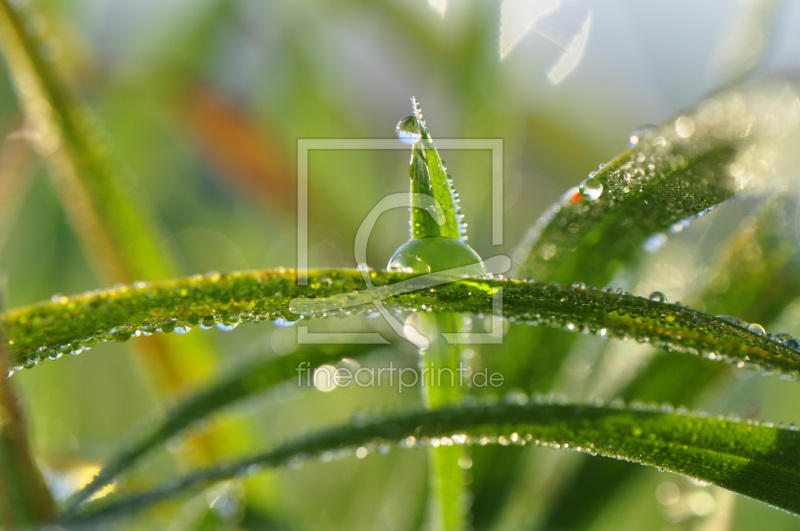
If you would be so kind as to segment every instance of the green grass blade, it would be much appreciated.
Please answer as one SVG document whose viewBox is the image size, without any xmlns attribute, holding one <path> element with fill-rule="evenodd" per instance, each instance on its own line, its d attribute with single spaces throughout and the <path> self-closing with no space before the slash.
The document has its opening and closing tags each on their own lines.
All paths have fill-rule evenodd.
<svg viewBox="0 0 800 531">
<path fill-rule="evenodd" d="M 297 286 L 295 271 L 270 270 L 200 276 L 167 282 L 138 285 L 68 297 L 0 314 L 12 363 L 19 369 L 67 352 L 78 352 L 101 341 L 125 341 L 136 335 L 190 328 L 268 320 L 306 318 L 371 309 L 376 300 L 383 299 L 396 310 L 430 308 L 432 312 L 461 312 L 488 314 L 492 311 L 492 291 L 503 288 L 503 315 L 516 323 L 557 326 L 567 330 L 647 342 L 666 350 L 692 353 L 793 376 L 800 370 L 800 354 L 792 339 L 770 338 L 758 327 L 711 316 L 684 306 L 670 304 L 622 293 L 516 280 L 465 279 L 453 281 L 452 275 L 434 274 L 424 278 L 440 282 L 436 287 L 426 287 L 410 274 L 371 272 L 375 289 L 367 292 L 360 270 L 310 270 L 308 286 Z"/>
<path fill-rule="evenodd" d="M 5 345 L 0 329 L 0 526 L 9 529 L 36 527 L 53 521 L 55 513 L 53 499 L 33 456 L 22 411 L 11 385 L 5 375 L 8 369 Z M 5 281 L 0 278 L 0 310 L 3 306 Z"/>
<path fill-rule="evenodd" d="M 77 227 L 91 256 L 97 258 L 102 270 L 110 280 L 130 283 L 139 279 L 166 279 L 175 274 L 158 242 L 162 241 L 143 199 L 137 195 L 110 154 L 111 149 L 94 117 L 63 85 L 50 63 L 41 56 L 42 43 L 25 30 L 25 21 L 30 15 L 7 0 L 0 1 L 0 40 L 6 61 L 28 121 L 26 133 L 46 162 L 64 199 L 64 205 Z"/>
<path fill-rule="evenodd" d="M 755 217 L 748 218 L 730 240 L 726 242 L 707 266 L 707 283 L 712 285 L 699 296 L 709 310 L 751 316 L 765 323 L 772 323 L 787 305 L 800 295 L 797 273 L 800 262 L 800 253 L 790 236 L 793 222 L 797 217 L 797 198 L 784 194 L 766 202 Z M 627 401 L 636 400 L 694 406 L 698 397 L 729 374 L 728 368 L 718 364 L 700 363 L 694 358 L 656 355 L 618 394 Z M 598 514 L 609 506 L 609 502 L 636 471 L 598 460 L 586 460 L 574 473 L 548 511 L 543 521 L 543 528 L 568 529 L 585 527 L 598 518 Z M 728 288 L 722 292 L 717 285 L 719 275 L 724 275 Z M 586 500 L 577 511 L 574 503 L 575 499 Z"/>
<path fill-rule="evenodd" d="M 654 234 L 668 231 L 673 224 L 698 215 L 737 195 L 777 188 L 797 165 L 798 122 L 797 87 L 789 82 L 772 80 L 752 86 L 725 91 L 713 96 L 698 106 L 637 139 L 635 146 L 606 164 L 579 187 L 570 190 L 533 227 L 515 255 L 516 275 L 551 281 L 568 282 L 579 280 L 592 284 L 602 284 L 616 271 L 638 255 L 644 242 Z"/>
<path fill-rule="evenodd" d="M 418 252 L 413 254 L 408 270 L 420 272 L 439 271 L 450 268 L 453 251 L 447 244 L 456 239 L 463 242 L 467 239 L 463 217 L 457 205 L 456 193 L 424 120 L 419 103 L 412 97 L 413 114 L 398 123 L 397 132 L 400 140 L 412 143 L 411 163 L 409 168 L 411 205 L 410 212 L 411 244 L 425 245 L 429 251 L 433 248 L 433 256 L 423 256 Z M 424 380 L 421 390 L 423 403 L 429 410 L 460 402 L 463 394 L 461 385 L 455 381 L 455 374 L 461 376 L 463 345 L 449 344 L 440 336 L 440 332 L 461 333 L 469 331 L 461 316 L 450 313 L 438 316 L 420 315 L 416 322 L 423 329 L 431 329 L 426 335 L 428 344 L 419 350 L 419 364 Z M 465 473 L 460 464 L 466 455 L 463 447 L 430 448 L 428 452 L 430 493 L 428 511 L 428 517 L 433 528 L 456 531 L 465 527 L 468 510 Z M 473 251 L 462 243 L 456 248 L 469 254 L 473 263 L 481 260 Z M 399 249 L 386 269 L 394 270 L 398 260 Z M 422 203 L 422 199 L 433 199 L 436 209 Z M 432 240 L 441 237 L 448 239 L 444 241 Z M 448 381 L 447 375 L 452 375 L 454 380 Z M 484 270 L 481 264 L 475 270 Z"/>
<path fill-rule="evenodd" d="M 296 380 L 299 376 L 298 368 L 310 372 L 322 364 L 344 357 L 356 358 L 373 350 L 375 345 L 356 345 L 334 346 L 323 348 L 304 347 L 289 355 L 273 357 L 247 364 L 211 386 L 205 388 L 169 410 L 165 418 L 151 429 L 146 429 L 143 435 L 138 435 L 134 441 L 117 453 L 93 480 L 72 496 L 66 505 L 64 514 L 71 514 L 82 503 L 133 466 L 142 456 L 166 443 L 169 439 L 189 428 L 195 423 L 237 402 L 272 389 L 279 383 Z"/>
<path fill-rule="evenodd" d="M 421 387 L 423 405 L 428 409 L 435 409 L 462 402 L 464 394 L 461 369 L 468 368 L 466 360 L 462 358 L 463 345 L 447 343 L 438 333 L 443 332 L 467 332 L 462 316 L 450 312 L 439 315 L 420 315 L 418 322 L 423 333 L 428 337 L 438 337 L 431 341 L 429 348 L 419 351 L 419 364 L 423 380 Z M 467 482 L 466 474 L 461 465 L 466 454 L 464 446 L 428 448 L 429 484 L 429 518 L 433 528 L 445 530 L 459 530 L 465 527 L 468 513 Z"/>
<path fill-rule="evenodd" d="M 242 461 L 197 472 L 151 491 L 125 498 L 105 499 L 87 505 L 87 514 L 70 522 L 83 524 L 141 509 L 196 486 L 253 472 L 254 467 L 276 467 L 298 458 L 348 456 L 358 447 L 372 448 L 393 444 L 403 447 L 429 446 L 433 440 L 437 444 L 469 444 L 540 445 L 576 450 L 656 467 L 720 486 L 799 515 L 800 499 L 796 496 L 800 483 L 800 433 L 795 429 L 732 419 L 663 411 L 656 408 L 623 408 L 581 405 L 553 405 L 542 399 L 523 404 L 467 405 L 417 412 L 383 416 L 371 422 L 345 425 L 291 442 L 267 452 Z"/>
<path fill-rule="evenodd" d="M 438 236 L 465 241 L 466 237 L 465 226 L 462 215 L 456 201 L 457 196 L 425 122 L 418 102 L 412 97 L 413 114 L 402 120 L 397 127 L 398 136 L 405 142 L 412 142 L 412 155 L 410 167 L 412 203 L 411 213 L 411 239 Z M 429 196 L 436 201 L 442 219 L 434 221 L 431 209 L 420 203 L 418 194 Z"/>
<path fill-rule="evenodd" d="M 567 283 L 579 281 L 602 286 L 622 269 L 633 270 L 641 257 L 643 244 L 650 238 L 667 231 L 677 222 L 698 215 L 739 194 L 776 185 L 787 173 L 796 157 L 792 142 L 797 142 L 796 89 L 792 83 L 769 81 L 754 86 L 722 92 L 637 140 L 636 145 L 604 166 L 581 186 L 571 189 L 537 221 L 514 254 L 514 276 Z M 511 330 L 506 342 L 533 347 L 538 357 L 529 357 L 512 374 L 509 384 L 533 391 L 546 391 L 574 341 L 558 331 L 539 328 Z M 504 479 L 520 468 L 512 463 L 504 470 L 492 456 L 497 453 L 490 448 L 486 467 L 476 458 L 474 487 L 478 493 L 484 483 L 494 496 L 501 494 L 494 484 L 514 485 Z M 476 522 L 489 522 L 499 505 L 482 502 L 487 496 L 478 496 L 475 508 Z M 765 146 L 773 147 L 778 157 L 762 157 Z M 480 480 L 483 469 L 493 477 L 484 482 Z M 533 372 L 538 380 L 530 383 L 525 376 Z M 737 311 L 725 309 L 719 313 L 738 315 Z"/>
</svg>

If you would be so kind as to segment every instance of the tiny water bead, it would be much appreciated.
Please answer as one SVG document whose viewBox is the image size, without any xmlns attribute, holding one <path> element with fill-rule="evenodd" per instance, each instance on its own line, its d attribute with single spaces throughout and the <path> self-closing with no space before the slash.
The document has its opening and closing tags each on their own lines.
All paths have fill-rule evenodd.
<svg viewBox="0 0 800 531">
<path fill-rule="evenodd" d="M 634 130 L 631 134 L 629 138 L 629 147 L 634 147 L 639 144 L 640 141 L 645 138 L 654 135 L 657 130 L 657 126 L 646 124 Z"/>
<path fill-rule="evenodd" d="M 390 272 L 418 273 L 422 274 L 439 272 L 461 267 L 470 266 L 465 273 L 465 276 L 483 276 L 486 272 L 485 267 L 481 258 L 470 246 L 458 240 L 445 237 L 438 236 L 419 239 L 413 239 L 400 246 L 391 257 L 386 269 Z"/>
<path fill-rule="evenodd" d="M 405 144 L 412 145 L 419 141 L 422 137 L 421 129 L 417 117 L 414 115 L 409 115 L 399 121 L 396 127 L 396 132 L 399 140 Z"/>
<path fill-rule="evenodd" d="M 604 185 L 594 177 L 590 176 L 580 184 L 579 189 L 581 196 L 590 201 L 595 201 L 600 198 L 604 190 Z"/>
</svg>

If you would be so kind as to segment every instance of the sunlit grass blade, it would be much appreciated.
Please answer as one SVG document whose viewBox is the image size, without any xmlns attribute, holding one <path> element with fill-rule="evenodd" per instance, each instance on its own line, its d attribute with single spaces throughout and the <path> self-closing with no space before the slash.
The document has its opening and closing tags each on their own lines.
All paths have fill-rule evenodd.
<svg viewBox="0 0 800 531">
<path fill-rule="evenodd" d="M 800 295 L 800 280 L 797 274 L 800 267 L 800 253 L 791 235 L 794 221 L 797 217 L 797 198 L 789 193 L 767 200 L 756 214 L 745 219 L 729 241 L 724 243 L 706 268 L 705 278 L 706 288 L 699 296 L 708 310 L 749 316 L 765 323 L 772 323 L 787 305 Z M 656 355 L 618 394 L 622 399 L 693 406 L 699 397 L 713 385 L 718 384 L 730 373 L 728 368 L 719 364 L 701 363 L 690 357 Z M 610 506 L 609 502 L 636 471 L 598 460 L 587 460 L 574 472 L 559 496 L 548 508 L 543 524 L 544 528 L 572 529 L 584 527 L 598 518 L 598 514 Z M 574 499 L 588 500 L 577 511 L 574 505 Z"/>
<path fill-rule="evenodd" d="M 570 283 L 577 281 L 603 286 L 622 270 L 634 270 L 646 246 L 652 252 L 676 223 L 701 214 L 736 195 L 778 187 L 782 180 L 794 175 L 798 129 L 797 89 L 792 82 L 768 81 L 753 86 L 722 92 L 705 100 L 697 107 L 656 128 L 639 130 L 632 135 L 633 147 L 605 165 L 580 185 L 570 190 L 538 220 L 515 252 L 513 274 L 543 280 Z M 548 361 L 541 367 L 536 358 L 529 357 L 512 376 L 514 385 L 529 389 L 524 375 L 536 373 L 538 383 L 546 385 L 553 377 L 574 341 L 555 330 L 511 330 L 507 339 L 510 344 L 529 345 Z M 494 484 L 520 468 L 512 464 L 505 471 L 491 460 L 485 467 L 476 459 L 476 479 L 484 467 L 495 477 L 486 483 Z M 497 509 L 496 505 L 484 505 L 480 498 L 476 502 L 476 517 L 480 519 Z M 736 311 L 725 310 L 719 313 L 738 315 Z M 479 489 L 482 482 L 476 481 L 475 488 Z"/>
<path fill-rule="evenodd" d="M 704 101 L 696 108 L 657 128 L 632 134 L 634 146 L 605 165 L 577 187 L 567 192 L 533 227 L 515 255 L 515 274 L 542 280 L 565 282 L 583 281 L 589 284 L 600 284 L 639 253 L 646 240 L 655 234 L 668 231 L 674 224 L 698 215 L 737 195 L 774 189 L 794 173 L 797 161 L 795 145 L 800 137 L 800 106 L 795 84 L 771 79 L 752 86 L 721 92 Z"/>
<path fill-rule="evenodd" d="M 760 326 L 714 317 L 687 307 L 623 293 L 515 280 L 462 279 L 453 281 L 450 275 L 429 274 L 422 282 L 438 280 L 442 283 L 428 287 L 412 274 L 373 272 L 369 273 L 376 288 L 367 291 L 360 270 L 309 270 L 309 286 L 299 286 L 293 270 L 270 270 L 211 275 L 89 293 L 22 308 L 0 315 L 0 323 L 8 339 L 7 346 L 13 365 L 20 369 L 66 352 L 78 352 L 101 341 L 125 341 L 137 335 L 176 330 L 270 320 L 308 318 L 374 309 L 374 301 L 384 299 L 389 307 L 398 310 L 430 308 L 432 312 L 459 312 L 491 314 L 494 291 L 503 289 L 503 315 L 514 323 L 555 326 L 574 331 L 646 342 L 666 350 L 691 353 L 792 376 L 800 369 L 800 353 L 794 338 L 768 337 Z"/>
<path fill-rule="evenodd" d="M 170 409 L 165 418 L 152 427 L 137 435 L 134 441 L 119 451 L 93 480 L 72 496 L 66 505 L 65 514 L 73 513 L 81 503 L 89 499 L 106 485 L 112 483 L 118 476 L 131 468 L 142 456 L 166 443 L 169 439 L 181 433 L 196 423 L 239 401 L 273 389 L 279 383 L 298 380 L 302 374 L 312 372 L 321 364 L 347 356 L 354 359 L 373 350 L 375 345 L 355 345 L 305 346 L 289 355 L 272 357 L 247 364 L 214 384 L 203 389 Z"/>
<path fill-rule="evenodd" d="M 460 266 L 468 266 L 473 270 L 463 276 L 478 276 L 486 271 L 477 253 L 464 243 L 467 239 L 466 228 L 458 203 L 457 194 L 425 123 L 419 103 L 412 97 L 413 114 L 399 121 L 396 129 L 399 140 L 412 145 L 410 170 L 410 241 L 399 248 L 390 260 L 387 270 L 420 273 L 437 272 Z M 444 315 L 418 315 L 415 325 L 427 331 L 415 343 L 419 348 L 419 364 L 425 383 L 420 386 L 424 406 L 433 409 L 460 402 L 463 394 L 461 384 L 446 378 L 435 378 L 437 374 L 462 374 L 461 369 L 466 367 L 462 358 L 463 344 L 445 342 L 440 333 L 468 333 L 470 328 L 460 315 L 448 313 Z M 429 473 L 429 497 L 428 516 L 432 528 L 456 531 L 465 527 L 468 509 L 465 472 L 461 466 L 465 458 L 465 449 L 460 448 L 432 448 L 428 451 Z"/>
<path fill-rule="evenodd" d="M 796 496 L 800 483 L 800 432 L 794 429 L 753 422 L 661 410 L 656 407 L 625 408 L 621 407 L 549 404 L 547 399 L 537 399 L 525 404 L 464 405 L 433 410 L 381 416 L 370 422 L 348 424 L 287 443 L 275 449 L 239 462 L 221 465 L 188 475 L 148 492 L 122 497 L 110 497 L 88 504 L 86 514 L 70 522 L 84 524 L 138 510 L 190 489 L 210 482 L 253 473 L 254 467 L 276 467 L 294 460 L 323 455 L 329 458 L 352 455 L 356 448 L 374 449 L 392 444 L 402 448 L 436 445 L 472 444 L 539 445 L 575 450 L 656 467 L 720 486 L 800 515 L 800 499 Z"/>
</svg>

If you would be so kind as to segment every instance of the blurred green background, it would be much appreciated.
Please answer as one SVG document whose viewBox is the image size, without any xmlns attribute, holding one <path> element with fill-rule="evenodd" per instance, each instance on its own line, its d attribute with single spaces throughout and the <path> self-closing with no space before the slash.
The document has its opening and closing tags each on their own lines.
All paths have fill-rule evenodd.
<svg viewBox="0 0 800 531">
<path fill-rule="evenodd" d="M 566 42 L 592 8 L 593 23 L 583 60 L 566 80 L 553 86 L 545 75 L 562 52 L 546 39 L 532 32 L 502 62 L 499 58 L 500 2 L 451 1 L 443 18 L 421 0 L 367 2 L 281 1 L 29 0 L 40 16 L 27 29 L 46 38 L 65 82 L 100 116 L 118 157 L 130 168 L 138 190 L 153 205 L 169 247 L 177 252 L 181 275 L 297 264 L 297 139 L 393 138 L 396 121 L 410 113 L 410 96 L 418 97 L 434 138 L 501 138 L 504 143 L 504 246 L 491 246 L 488 152 L 442 152 L 461 195 L 472 245 L 482 256 L 509 253 L 545 207 L 626 146 L 630 131 L 644 123 L 658 123 L 699 100 L 719 83 L 713 67 L 739 7 L 729 1 L 644 3 L 628 0 L 567 3 L 537 28 Z M 14 376 L 29 415 L 33 440 L 44 469 L 68 491 L 77 482 L 68 473 L 101 464 L 133 426 L 153 418 L 161 402 L 127 344 L 106 344 L 74 358 L 51 362 Z M 15 135 L 23 122 L 6 69 L 0 69 L 0 129 L 5 139 L 0 149 L 0 271 L 8 277 L 7 306 L 13 308 L 68 293 L 107 287 L 86 259 L 44 168 Z M 399 452 L 264 474 L 254 490 L 272 498 L 260 504 L 262 516 L 290 529 L 405 529 L 414 526 L 425 499 L 424 452 Z M 408 190 L 406 151 L 314 151 L 309 159 L 310 265 L 322 267 L 355 267 L 352 242 L 361 220 L 383 195 Z M 263 448 L 313 427 L 348 418 L 356 410 L 418 401 L 415 392 L 399 397 L 394 390 L 352 388 L 327 395 L 290 390 L 237 407 L 215 425 L 250 419 L 254 430 L 249 448 Z M 657 529 L 732 528 L 714 519 L 730 497 L 674 476 L 647 471 L 609 509 L 597 529 Z M 715 245 L 752 210 L 755 200 L 725 206 L 670 239 L 666 247 L 647 260 L 642 278 L 615 283 L 643 295 L 657 289 L 702 309 L 702 301 L 690 298 Z M 711 410 L 741 413 L 759 403 L 763 418 L 798 422 L 796 384 L 741 375 L 704 401 Z M 231 333 L 197 331 L 218 347 L 221 372 L 254 357 L 282 353 L 295 330 L 250 325 Z M 195 527 L 208 504 L 217 504 L 219 522 L 237 526 L 244 510 L 241 486 L 231 482 L 149 515 L 149 525 L 171 524 L 176 529 Z M 765 38 L 773 43 L 759 72 L 790 71 L 798 67 L 800 5 L 786 2 Z M 505 526 L 525 528 L 535 517 L 530 498 L 544 499 L 582 456 L 564 455 L 548 479 L 523 482 L 505 514 Z M 370 240 L 369 265 L 380 269 L 407 236 L 407 214 L 400 210 L 383 215 Z M 797 529 L 797 520 L 746 500 L 737 500 L 733 528 Z M 130 482 L 140 486 L 179 472 L 170 454 L 182 451 L 179 440 L 139 469 Z M 604 369 L 615 374 L 633 369 L 649 350 L 639 345 L 619 344 L 604 354 Z M 561 390 L 582 398 L 589 365 L 579 357 L 565 371 Z M 798 333 L 798 305 L 784 316 L 781 331 Z M 579 341 L 589 359 L 607 343 L 593 336 Z M 390 355 L 413 366 L 414 353 L 403 345 Z M 530 449 L 531 460 L 553 460 L 552 450 Z M 684 495 L 676 506 L 673 486 Z"/>
</svg>

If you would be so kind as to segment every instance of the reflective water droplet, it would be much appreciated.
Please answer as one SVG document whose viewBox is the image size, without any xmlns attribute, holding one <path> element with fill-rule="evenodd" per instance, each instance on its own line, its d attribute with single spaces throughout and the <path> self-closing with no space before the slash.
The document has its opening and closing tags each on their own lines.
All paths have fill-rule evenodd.
<svg viewBox="0 0 800 531">
<path fill-rule="evenodd" d="M 761 335 L 766 335 L 766 332 L 763 326 L 757 323 L 752 323 L 746 326 L 747 330 L 755 333 Z"/>
<path fill-rule="evenodd" d="M 112 329 L 110 333 L 111 339 L 118 342 L 125 342 L 133 336 L 133 332 L 130 328 L 125 326 L 122 326 L 116 329 Z"/>
<path fill-rule="evenodd" d="M 589 177 L 582 182 L 579 187 L 582 196 L 591 201 L 599 199 L 603 192 L 604 188 L 602 183 L 601 183 L 593 177 Z"/>
<path fill-rule="evenodd" d="M 662 292 L 658 291 L 655 291 L 650 294 L 648 298 L 652 301 L 664 303 L 668 302 L 666 297 Z"/>
<path fill-rule="evenodd" d="M 691 137 L 695 130 L 695 124 L 691 117 L 685 116 L 681 116 L 676 120 L 674 128 L 677 135 L 681 138 L 685 139 Z"/>
<path fill-rule="evenodd" d="M 740 326 L 745 326 L 748 324 L 741 319 L 737 317 L 725 315 L 716 315 L 715 318 L 720 319 L 735 325 Z"/>
<path fill-rule="evenodd" d="M 398 121 L 396 128 L 396 132 L 399 140 L 405 144 L 412 145 L 419 141 L 422 137 L 421 130 L 417 119 L 414 115 L 410 115 Z"/>
<path fill-rule="evenodd" d="M 485 267 L 479 255 L 468 245 L 458 240 L 438 236 L 410 240 L 398 248 L 390 259 L 386 269 L 390 272 L 423 273 L 439 272 L 461 267 L 467 267 L 464 276 L 483 276 L 486 272 Z"/>
<path fill-rule="evenodd" d="M 646 124 L 634 130 L 631 134 L 629 138 L 629 147 L 634 147 L 644 138 L 651 136 L 656 132 L 657 128 L 652 125 Z"/>
</svg>

